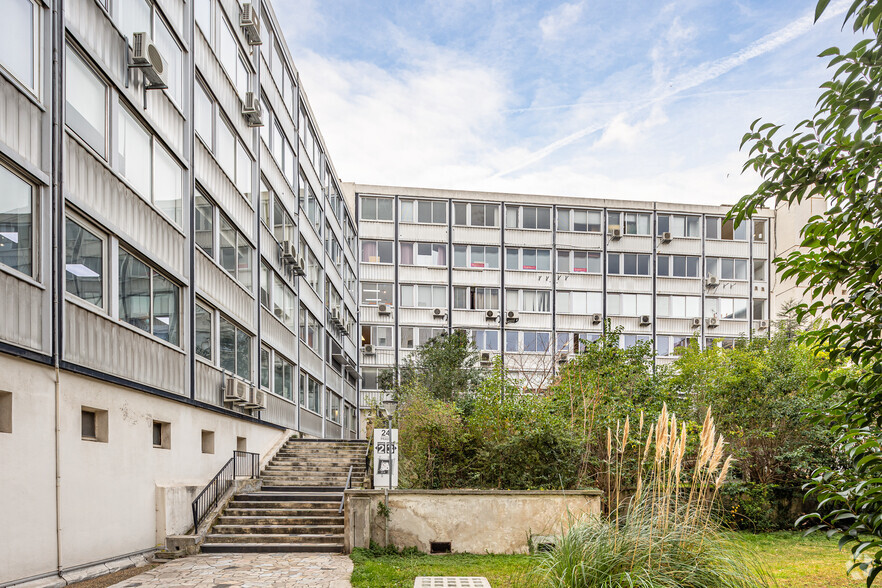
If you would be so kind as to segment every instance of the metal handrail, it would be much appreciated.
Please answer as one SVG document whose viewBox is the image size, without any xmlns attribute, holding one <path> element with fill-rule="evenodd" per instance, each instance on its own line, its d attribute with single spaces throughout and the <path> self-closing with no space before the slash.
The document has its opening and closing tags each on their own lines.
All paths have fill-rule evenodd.
<svg viewBox="0 0 882 588">
<path fill-rule="evenodd" d="M 250 478 L 257 478 L 259 474 L 259 454 L 247 452 L 234 451 L 232 456 L 199 494 L 191 505 L 194 523 L 193 534 L 197 533 L 199 525 L 224 495 L 237 477 L 246 476 Z"/>
<path fill-rule="evenodd" d="M 346 483 L 343 493 L 341 497 L 341 501 L 340 506 L 338 510 L 338 514 L 342 513 L 344 508 L 345 496 L 345 491 L 349 489 L 350 487 L 353 468 L 353 465 L 350 465 Z"/>
</svg>

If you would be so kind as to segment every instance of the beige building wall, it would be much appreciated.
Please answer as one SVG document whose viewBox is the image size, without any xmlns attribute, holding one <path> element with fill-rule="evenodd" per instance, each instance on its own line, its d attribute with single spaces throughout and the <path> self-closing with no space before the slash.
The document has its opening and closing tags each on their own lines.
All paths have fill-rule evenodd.
<svg viewBox="0 0 882 588">
<path fill-rule="evenodd" d="M 12 392 L 12 432 L 0 432 L 0 452 L 4 483 L 0 487 L 0 502 L 5 505 L 0 536 L 0 584 L 93 563 L 155 548 L 167 534 L 184 533 L 191 525 L 190 502 L 230 457 L 243 437 L 246 450 L 264 455 L 287 433 L 284 429 L 264 425 L 65 372 L 60 372 L 58 418 L 58 511 L 56 505 L 55 369 L 34 362 L 0 355 L 0 391 Z M 107 411 L 107 442 L 83 440 L 81 425 L 82 407 Z M 170 424 L 170 448 L 154 448 L 152 434 L 153 420 Z M 202 430 L 214 432 L 214 453 L 202 453 Z M 60 512 L 60 525 L 56 525 L 56 512 Z"/>
<path fill-rule="evenodd" d="M 827 209 L 825 200 L 820 197 L 813 197 L 798 204 L 791 205 L 783 204 L 776 207 L 775 214 L 776 219 L 774 237 L 774 258 L 785 257 L 791 253 L 801 249 L 800 245 L 802 241 L 801 230 L 809 219 L 814 216 L 824 214 Z M 772 264 L 772 291 L 773 295 L 771 313 L 772 318 L 779 320 L 783 318 L 782 309 L 789 304 L 803 301 L 805 294 L 805 288 L 796 284 L 796 280 L 792 278 L 782 279 L 780 275 L 775 269 L 775 264 Z"/>
</svg>

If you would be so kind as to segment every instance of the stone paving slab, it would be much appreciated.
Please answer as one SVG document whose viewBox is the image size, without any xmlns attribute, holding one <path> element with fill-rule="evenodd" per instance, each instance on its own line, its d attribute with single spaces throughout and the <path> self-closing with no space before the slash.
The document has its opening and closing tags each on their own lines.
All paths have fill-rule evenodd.
<svg viewBox="0 0 882 588">
<path fill-rule="evenodd" d="M 353 568 L 352 562 L 347 556 L 332 554 L 279 554 L 258 553 L 254 554 L 204 554 L 171 561 L 149 571 L 113 585 L 113 588 L 174 588 L 178 587 L 269 588 L 297 587 L 312 588 L 352 588 L 349 581 Z"/>
</svg>

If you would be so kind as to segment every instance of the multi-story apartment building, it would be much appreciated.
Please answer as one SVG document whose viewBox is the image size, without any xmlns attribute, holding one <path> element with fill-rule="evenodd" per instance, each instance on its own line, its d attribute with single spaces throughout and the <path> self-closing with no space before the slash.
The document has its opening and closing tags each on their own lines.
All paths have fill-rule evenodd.
<svg viewBox="0 0 882 588">
<path fill-rule="evenodd" d="M 672 362 L 676 349 L 697 337 L 702 345 L 731 345 L 737 337 L 767 336 L 770 313 L 770 261 L 773 257 L 774 211 L 765 211 L 737 228 L 725 220 L 725 207 L 345 184 L 344 188 L 359 214 L 362 401 L 367 404 L 380 398 L 378 374 L 401 363 L 411 351 L 433 336 L 454 329 L 467 330 L 487 363 L 496 355 L 532 389 L 547 385 L 568 355 L 577 351 L 581 341 L 592 341 L 601 334 L 608 318 L 612 328 L 623 327 L 622 346 L 651 340 L 659 362 Z"/>
<path fill-rule="evenodd" d="M 270 3 L 231 0 L 5 0 L 0 33 L 0 499 L 6 506 L 0 537 L 0 585 L 28 578 L 50 578 L 94 563 L 150 550 L 168 534 L 187 529 L 190 499 L 238 449 L 266 453 L 289 428 L 314 437 L 349 438 L 357 432 L 356 228 Z"/>
</svg>

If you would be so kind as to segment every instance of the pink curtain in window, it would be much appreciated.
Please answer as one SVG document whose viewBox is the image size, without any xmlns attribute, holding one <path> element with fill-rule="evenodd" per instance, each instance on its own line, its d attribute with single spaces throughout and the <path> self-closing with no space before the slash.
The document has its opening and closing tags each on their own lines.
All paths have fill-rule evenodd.
<svg viewBox="0 0 882 588">
<path fill-rule="evenodd" d="M 446 257 L 446 246 L 434 247 L 435 261 L 435 265 L 443 266 L 447 266 Z"/>
<path fill-rule="evenodd" d="M 400 263 L 403 265 L 413 265 L 414 261 L 413 253 L 414 247 L 414 243 L 401 243 L 400 248 Z"/>
<path fill-rule="evenodd" d="M 362 262 L 370 262 L 372 257 L 376 257 L 378 255 L 377 248 L 377 243 L 374 241 L 363 241 L 361 245 L 362 247 Z"/>
</svg>

